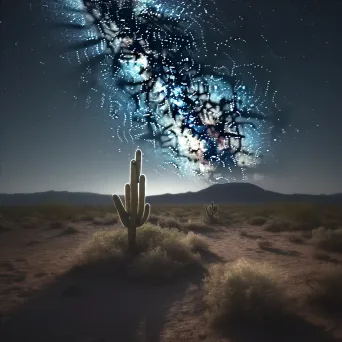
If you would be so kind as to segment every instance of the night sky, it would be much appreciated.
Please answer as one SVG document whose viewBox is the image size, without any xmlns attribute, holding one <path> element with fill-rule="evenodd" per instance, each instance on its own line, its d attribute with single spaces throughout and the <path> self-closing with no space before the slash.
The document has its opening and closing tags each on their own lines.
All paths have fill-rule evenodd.
<svg viewBox="0 0 342 342">
<path fill-rule="evenodd" d="M 113 136 L 113 121 L 109 118 L 107 108 L 101 108 L 101 98 L 95 94 L 90 105 L 86 105 L 86 94 L 80 86 L 80 68 L 61 57 L 68 49 L 68 42 L 58 30 L 51 25 L 40 1 L 1 0 L 0 19 L 0 192 L 8 193 L 21 192 L 34 192 L 52 190 L 85 191 L 104 193 L 122 192 L 124 183 L 128 180 L 128 162 L 137 146 L 121 143 Z M 249 175 L 249 181 L 270 190 L 288 193 L 323 193 L 342 192 L 342 160 L 341 156 L 342 138 L 342 114 L 340 105 L 342 90 L 342 45 L 340 35 L 342 31 L 342 0 L 243 0 L 237 1 L 217 0 L 218 12 L 228 28 L 227 37 L 233 35 L 246 39 L 242 59 L 263 65 L 272 71 L 269 77 L 272 89 L 278 91 L 277 104 L 286 114 L 290 126 L 272 150 L 275 158 L 270 158 L 257 170 Z M 205 182 L 190 178 L 180 178 L 171 170 L 154 172 L 158 160 L 150 160 L 143 165 L 143 172 L 148 176 L 148 194 L 184 192 L 198 190 L 206 186 Z"/>
</svg>

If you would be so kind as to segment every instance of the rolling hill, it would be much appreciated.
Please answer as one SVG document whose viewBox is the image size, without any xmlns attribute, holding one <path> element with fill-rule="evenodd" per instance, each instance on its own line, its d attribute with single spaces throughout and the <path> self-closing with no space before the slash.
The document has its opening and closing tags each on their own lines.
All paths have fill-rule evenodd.
<svg viewBox="0 0 342 342">
<path fill-rule="evenodd" d="M 151 203 L 166 204 L 201 204 L 213 201 L 220 203 L 259 203 L 282 202 L 304 202 L 342 204 L 342 194 L 338 193 L 330 195 L 289 194 L 283 194 L 262 189 L 261 187 L 248 183 L 227 183 L 225 184 L 216 184 L 196 192 L 190 192 L 175 194 L 165 194 L 147 197 L 147 201 Z M 32 193 L 0 194 L 0 206 L 26 206 L 48 204 L 89 205 L 112 205 L 111 195 L 81 192 L 53 191 L 46 191 L 48 192 Z"/>
</svg>

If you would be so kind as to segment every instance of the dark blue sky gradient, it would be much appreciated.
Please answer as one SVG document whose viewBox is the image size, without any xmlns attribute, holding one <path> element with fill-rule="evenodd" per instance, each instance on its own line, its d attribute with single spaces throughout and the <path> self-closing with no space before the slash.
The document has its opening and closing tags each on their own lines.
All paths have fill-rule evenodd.
<svg viewBox="0 0 342 342">
<path fill-rule="evenodd" d="M 59 33 L 49 27 L 39 1 L 2 0 L 0 11 L 0 33 L 0 192 L 31 192 L 51 190 L 86 191 L 105 193 L 122 192 L 124 183 L 128 180 L 128 163 L 136 146 L 120 144 L 117 139 L 112 139 L 111 122 L 105 109 L 100 107 L 100 99 L 95 96 L 90 106 L 86 108 L 86 95 L 79 90 L 80 70 L 59 56 L 67 49 L 67 42 L 62 41 Z M 278 90 L 278 104 L 287 111 L 292 128 L 274 148 L 275 159 L 267 162 L 255 173 L 250 175 L 249 181 L 271 190 L 289 193 L 295 192 L 320 193 L 342 192 L 342 166 L 341 149 L 342 145 L 341 78 L 342 46 L 339 35 L 342 30 L 342 24 L 339 18 L 342 8 L 342 2 L 337 0 L 315 1 L 311 0 L 275 1 L 267 0 L 231 1 L 217 0 L 222 19 L 228 23 L 231 33 L 244 38 L 248 41 L 244 56 L 246 60 L 262 64 L 272 70 L 272 88 Z M 143 171 L 148 177 L 149 194 L 190 191 L 202 189 L 207 184 L 188 178 L 181 179 L 170 170 L 158 173 L 154 171 L 157 160 L 145 161 Z M 267 37 L 267 43 L 261 36 Z"/>
</svg>

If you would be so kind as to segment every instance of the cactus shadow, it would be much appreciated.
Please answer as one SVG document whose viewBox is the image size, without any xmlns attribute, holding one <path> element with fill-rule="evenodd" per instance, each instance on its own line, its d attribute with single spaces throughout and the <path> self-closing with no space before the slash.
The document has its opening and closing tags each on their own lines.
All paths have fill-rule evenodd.
<svg viewBox="0 0 342 342">
<path fill-rule="evenodd" d="M 75 342 L 79 341 L 90 342 L 109 342 L 116 341 L 125 342 L 146 340 L 152 342 L 157 342 L 161 340 L 161 334 L 169 309 L 174 302 L 183 298 L 190 284 L 200 284 L 203 277 L 203 269 L 199 269 L 182 278 L 162 284 L 154 284 L 126 279 L 116 276 L 96 276 L 77 271 L 72 271 L 57 279 L 55 283 L 40 291 L 34 295 L 5 321 L 0 328 L 0 341 L 5 342 L 20 342 L 24 341 L 47 342 Z"/>
</svg>

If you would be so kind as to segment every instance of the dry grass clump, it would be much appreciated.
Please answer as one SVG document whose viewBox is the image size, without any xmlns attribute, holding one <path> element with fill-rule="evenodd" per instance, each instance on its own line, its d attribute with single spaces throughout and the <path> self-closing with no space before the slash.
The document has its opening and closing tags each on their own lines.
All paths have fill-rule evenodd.
<svg viewBox="0 0 342 342">
<path fill-rule="evenodd" d="M 242 229 L 239 231 L 239 235 L 243 237 L 247 237 L 248 236 L 248 232 L 244 229 Z"/>
<path fill-rule="evenodd" d="M 326 250 L 332 252 L 337 252 L 342 253 L 342 229 L 330 230 L 332 229 L 326 229 L 323 227 L 318 227 L 320 228 L 313 229 L 312 232 L 312 239 L 311 239 L 314 246 L 318 248 Z"/>
<path fill-rule="evenodd" d="M 188 233 L 187 233 L 184 239 L 184 241 L 188 247 L 192 250 L 200 250 L 205 251 L 203 250 L 208 250 L 209 246 L 207 239 L 204 237 L 194 233 L 195 232 L 190 232 Z"/>
<path fill-rule="evenodd" d="M 258 239 L 257 241 L 257 245 L 258 245 L 260 249 L 265 249 L 272 248 L 273 244 L 274 243 L 270 240 L 268 240 Z"/>
<path fill-rule="evenodd" d="M 319 206 L 311 204 L 297 204 L 297 206 L 292 208 L 288 214 L 292 221 L 296 223 L 298 230 L 311 230 L 318 227 L 322 224 L 324 218 Z"/>
<path fill-rule="evenodd" d="M 216 225 L 220 223 L 220 221 L 219 217 L 215 215 L 216 216 L 211 216 L 203 215 L 203 219 L 202 217 L 203 222 L 207 224 Z"/>
<path fill-rule="evenodd" d="M 318 227 L 323 226 L 334 229 L 338 227 L 338 223 L 342 221 L 342 212 L 339 206 L 307 203 L 279 203 L 275 204 L 269 204 L 264 208 L 257 206 L 255 208 L 251 207 L 245 215 L 249 215 L 252 213 L 262 213 L 262 210 L 265 210 L 265 215 L 256 215 L 269 218 L 272 216 L 271 222 L 266 226 L 266 230 L 273 232 L 290 231 L 310 231 Z"/>
<path fill-rule="evenodd" d="M 172 217 L 166 217 L 162 216 L 159 221 L 159 223 L 160 227 L 165 228 L 175 228 L 180 229 L 182 225 L 181 222 L 176 219 Z"/>
<path fill-rule="evenodd" d="M 281 218 L 274 218 L 265 226 L 265 230 L 271 232 L 275 232 L 292 231 L 297 229 L 298 225 L 295 223 L 289 220 Z"/>
<path fill-rule="evenodd" d="M 115 215 L 106 214 L 105 216 L 101 217 L 95 217 L 92 221 L 94 224 L 99 225 L 113 225 L 117 223 L 118 223 L 118 217 L 119 216 Z"/>
<path fill-rule="evenodd" d="M 255 216 L 257 217 L 253 217 L 249 220 L 249 224 L 252 225 L 257 226 L 261 226 L 265 224 L 268 220 L 267 218 L 260 216 Z"/>
<path fill-rule="evenodd" d="M 150 215 L 149 221 L 151 224 L 158 225 L 162 228 L 174 228 L 181 229 L 182 225 L 182 223 L 178 220 L 172 217 L 162 216 L 154 215 Z"/>
<path fill-rule="evenodd" d="M 69 235 L 76 234 L 80 231 L 77 228 L 71 225 L 67 225 L 69 226 L 64 227 L 62 231 L 61 230 L 61 235 Z"/>
<path fill-rule="evenodd" d="M 159 219 L 160 221 L 160 217 L 159 215 L 151 214 L 150 214 L 148 222 L 149 222 L 154 225 L 158 225 Z"/>
<path fill-rule="evenodd" d="M 299 232 L 292 232 L 287 235 L 290 242 L 298 244 L 303 244 L 305 239 L 304 238 L 303 234 Z"/>
<path fill-rule="evenodd" d="M 217 264 L 211 267 L 207 276 L 204 282 L 205 298 L 205 302 L 207 306 L 207 314 L 211 323 L 218 324 L 223 326 L 233 322 L 257 324 L 264 323 L 272 324 L 275 318 L 279 317 L 288 312 L 289 304 L 287 295 L 281 284 L 281 279 L 275 270 L 268 264 L 250 261 L 246 259 L 240 259 L 232 265 L 228 264 Z"/>
<path fill-rule="evenodd" d="M 147 223 L 142 227 L 137 229 L 137 253 L 133 258 L 128 254 L 127 230 L 125 229 L 108 232 L 98 232 L 94 234 L 92 240 L 84 248 L 82 252 L 82 260 L 84 264 L 97 264 L 105 263 L 113 270 L 123 269 L 130 276 L 136 277 L 159 278 L 169 278 L 174 275 L 180 270 L 190 265 L 199 264 L 200 260 L 200 256 L 197 251 L 209 248 L 205 239 L 193 233 L 185 234 L 175 229 L 166 229 Z"/>
<path fill-rule="evenodd" d="M 213 228 L 207 225 L 209 224 L 205 224 L 204 222 L 198 221 L 189 220 L 187 223 L 183 224 L 183 228 L 187 231 L 197 231 L 201 232 L 202 231 L 210 230 Z"/>
<path fill-rule="evenodd" d="M 325 267 L 321 269 L 315 277 L 307 280 L 307 284 L 311 287 L 312 291 L 311 295 L 309 296 L 309 300 L 314 304 L 324 309 L 330 313 L 342 313 L 342 266 L 325 265 Z"/>
</svg>

